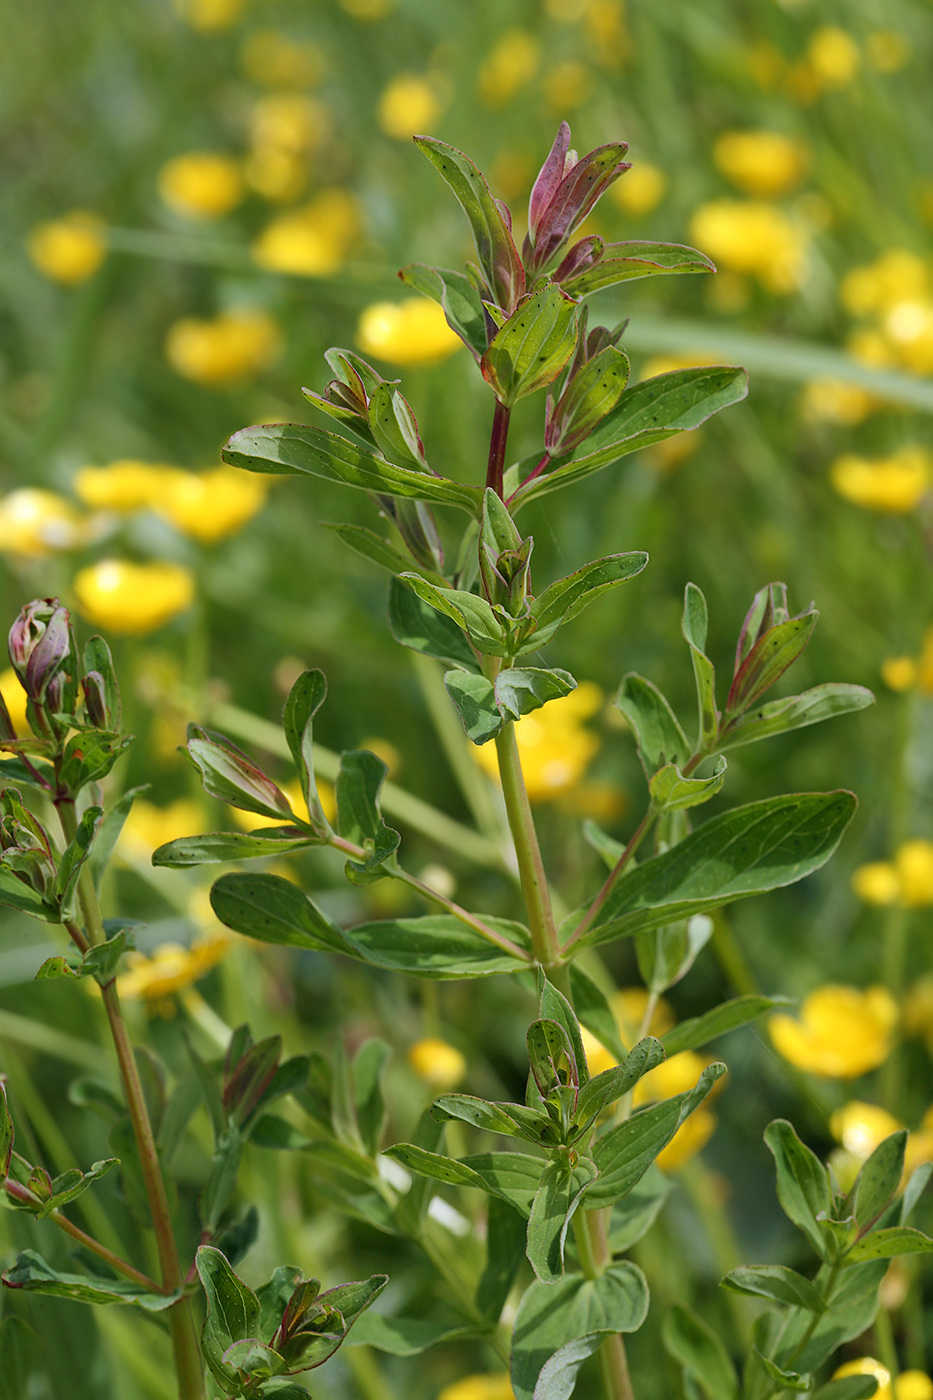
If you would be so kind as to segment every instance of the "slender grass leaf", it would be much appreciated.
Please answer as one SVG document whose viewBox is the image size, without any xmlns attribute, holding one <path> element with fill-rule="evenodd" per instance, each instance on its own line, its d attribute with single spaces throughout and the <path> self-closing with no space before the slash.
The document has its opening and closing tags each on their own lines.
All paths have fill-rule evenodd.
<svg viewBox="0 0 933 1400">
<path fill-rule="evenodd" d="M 663 1343 L 669 1354 L 691 1374 L 709 1400 L 737 1400 L 739 1392 L 738 1378 L 732 1361 L 723 1343 L 707 1324 L 694 1313 L 676 1303 L 665 1316 L 661 1332 Z"/>
<path fill-rule="evenodd" d="M 672 848 L 622 875 L 586 934 L 574 944 L 575 948 L 597 944 L 676 921 L 754 895 L 792 884 L 820 868 L 833 853 L 854 812 L 857 800 L 847 791 L 777 797 L 739 807 L 708 822 Z"/>
<path fill-rule="evenodd" d="M 456 506 L 472 514 L 478 513 L 481 503 L 480 489 L 395 465 L 341 436 L 309 425 L 283 424 L 266 424 L 242 429 L 231 437 L 223 450 L 223 459 L 231 465 L 266 474 L 310 475 L 376 493 Z"/>
</svg>

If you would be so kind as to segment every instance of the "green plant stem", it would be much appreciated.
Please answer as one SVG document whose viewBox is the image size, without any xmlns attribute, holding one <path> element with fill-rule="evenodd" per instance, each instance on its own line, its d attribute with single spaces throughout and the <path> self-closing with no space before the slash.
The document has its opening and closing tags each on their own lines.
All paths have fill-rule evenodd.
<svg viewBox="0 0 933 1400">
<path fill-rule="evenodd" d="M 740 995 L 761 995 L 760 989 L 741 948 L 735 938 L 722 910 L 718 910 L 713 913 L 713 932 L 711 940 L 711 949 L 722 971 Z"/>
<path fill-rule="evenodd" d="M 112 1268 L 145 1290 L 156 1293 L 161 1291 L 158 1285 L 146 1275 L 137 1270 L 133 1266 L 74 1224 L 57 1209 L 42 1218 L 49 1220 L 87 1249 L 99 1257 Z M 41 1209 L 42 1202 L 18 1182 L 8 1178 L 3 1183 L 3 1191 L 29 1208 Z"/>
<path fill-rule="evenodd" d="M 890 1312 L 881 1304 L 878 1310 L 873 1326 L 877 1347 L 877 1355 L 890 1374 L 892 1396 L 897 1393 L 897 1379 L 899 1372 L 898 1358 Z"/>
<path fill-rule="evenodd" d="M 344 1348 L 343 1357 L 364 1400 L 394 1400 L 394 1390 L 390 1387 L 384 1374 L 376 1361 L 370 1348 L 364 1346 Z"/>
<path fill-rule="evenodd" d="M 650 805 L 618 860 L 591 904 L 586 914 L 574 931 L 566 946 L 565 951 L 581 938 L 589 929 L 608 898 L 615 884 L 636 852 L 657 816 L 659 812 Z"/>
<path fill-rule="evenodd" d="M 784 1369 L 791 1370 L 795 1362 L 804 1352 L 815 1331 L 820 1319 L 821 1314 L 814 1312 L 804 1334 L 785 1364 Z M 828 1305 L 831 1298 L 840 1267 L 838 1262 L 833 1264 L 827 1278 L 825 1287 L 822 1291 L 824 1302 Z"/>
<path fill-rule="evenodd" d="M 520 880 L 531 931 L 533 955 L 551 976 L 560 964 L 561 952 L 547 881 L 523 775 L 513 721 L 504 724 L 495 740 L 504 801 L 518 861 Z"/>
<path fill-rule="evenodd" d="M 573 1228 L 582 1272 L 587 1279 L 597 1279 L 612 1262 L 606 1232 L 606 1212 L 602 1210 L 588 1211 L 580 1208 L 573 1217 Z M 605 1400 L 635 1400 L 624 1342 L 621 1334 L 616 1333 L 607 1337 L 599 1350 L 599 1356 Z"/>
<path fill-rule="evenodd" d="M 182 1292 L 185 1277 L 179 1259 L 161 1167 L 135 1058 L 115 983 L 111 981 L 100 989 L 117 1057 L 128 1110 L 151 1214 L 162 1278 L 162 1291 L 169 1293 Z M 205 1395 L 203 1371 L 190 1298 L 182 1296 L 167 1312 L 180 1400 L 202 1400 Z M 84 917 L 85 935 L 93 945 L 105 940 L 103 923 L 90 870 L 86 864 L 79 879 L 78 900 Z M 63 832 L 68 843 L 73 840 L 77 829 L 74 801 L 62 800 L 57 803 Z"/>
</svg>

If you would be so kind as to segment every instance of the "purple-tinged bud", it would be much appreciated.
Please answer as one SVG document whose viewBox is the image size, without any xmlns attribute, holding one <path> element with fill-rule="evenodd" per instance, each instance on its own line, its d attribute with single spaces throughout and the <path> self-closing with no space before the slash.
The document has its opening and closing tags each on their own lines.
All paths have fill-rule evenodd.
<svg viewBox="0 0 933 1400">
<path fill-rule="evenodd" d="M 31 698 L 36 698 L 27 682 L 27 672 L 32 655 L 44 637 L 53 618 L 60 613 L 65 613 L 65 639 L 67 643 L 67 612 L 60 607 L 58 598 L 35 599 L 23 608 L 9 632 L 8 645 L 11 663 Z M 55 629 L 58 634 L 58 645 L 62 644 L 60 626 Z"/>
<path fill-rule="evenodd" d="M 222 1093 L 223 1107 L 233 1122 L 240 1127 L 244 1126 L 260 1105 L 264 1095 L 278 1067 L 282 1046 L 281 1036 L 276 1035 L 250 1046 L 235 1065 L 225 1065 L 225 1080 Z"/>
<path fill-rule="evenodd" d="M 84 694 L 85 712 L 88 720 L 93 727 L 108 732 L 111 728 L 111 720 L 107 706 L 104 679 L 98 671 L 89 671 L 82 679 L 82 686 Z"/>
<path fill-rule="evenodd" d="M 562 123 L 558 136 L 533 188 L 529 208 L 529 231 L 523 245 L 523 259 L 528 276 L 534 277 L 549 265 L 604 192 L 630 165 L 622 159 L 629 146 L 624 142 L 612 143 L 596 148 L 580 160 L 569 148 L 570 132 L 566 123 Z"/>
<path fill-rule="evenodd" d="M 786 587 L 781 583 L 772 583 L 758 592 L 746 617 L 738 642 L 733 680 L 727 700 L 724 715 L 728 721 L 743 713 L 767 691 L 799 656 L 808 643 L 819 616 L 813 604 L 801 614 L 791 617 L 787 608 Z"/>
<path fill-rule="evenodd" d="M 598 235 L 589 235 L 573 245 L 553 274 L 553 280 L 559 283 L 587 271 L 596 266 L 603 256 L 606 244 L 604 239 Z"/>
</svg>

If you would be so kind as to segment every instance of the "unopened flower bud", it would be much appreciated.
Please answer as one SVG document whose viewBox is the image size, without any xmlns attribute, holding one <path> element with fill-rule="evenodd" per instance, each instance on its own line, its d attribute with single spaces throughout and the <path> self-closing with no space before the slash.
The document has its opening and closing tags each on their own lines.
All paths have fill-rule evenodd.
<svg viewBox="0 0 933 1400">
<path fill-rule="evenodd" d="M 529 202 L 529 230 L 523 246 L 523 259 L 528 277 L 534 277 L 548 266 L 605 191 L 631 165 L 621 159 L 628 148 L 625 142 L 612 143 L 595 149 L 581 159 L 570 147 L 570 127 L 563 122 L 550 152 L 534 184 Z M 595 244 L 580 254 L 585 257 L 594 255 Z"/>
</svg>

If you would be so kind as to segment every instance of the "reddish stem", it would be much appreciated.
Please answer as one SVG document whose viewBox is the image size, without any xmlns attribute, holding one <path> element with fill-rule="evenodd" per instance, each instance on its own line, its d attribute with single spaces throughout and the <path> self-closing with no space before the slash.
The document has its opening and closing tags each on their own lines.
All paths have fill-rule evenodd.
<svg viewBox="0 0 933 1400">
<path fill-rule="evenodd" d="M 497 401 L 495 408 L 491 432 L 486 482 L 487 488 L 492 488 L 501 499 L 503 494 L 503 478 L 505 453 L 510 417 L 510 408 Z"/>
</svg>

